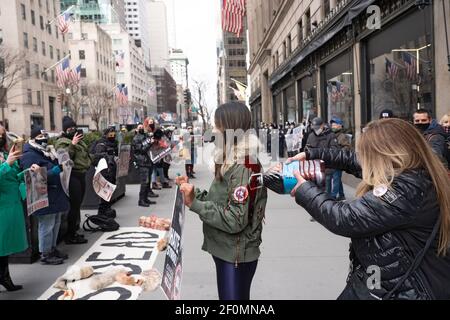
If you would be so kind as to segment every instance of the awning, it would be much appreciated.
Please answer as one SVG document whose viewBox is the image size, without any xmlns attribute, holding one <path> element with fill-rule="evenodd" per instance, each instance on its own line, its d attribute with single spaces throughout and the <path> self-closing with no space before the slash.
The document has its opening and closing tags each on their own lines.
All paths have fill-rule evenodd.
<svg viewBox="0 0 450 320">
<path fill-rule="evenodd" d="M 352 20 L 356 17 L 377 0 L 357 0 L 347 9 L 347 13 L 338 20 L 321 35 L 319 37 L 308 44 L 281 69 L 271 76 L 269 82 L 269 86 L 272 87 L 289 73 L 296 66 L 300 63 L 308 56 L 326 43 L 335 36 L 335 35 L 346 27 L 352 24 Z"/>
</svg>

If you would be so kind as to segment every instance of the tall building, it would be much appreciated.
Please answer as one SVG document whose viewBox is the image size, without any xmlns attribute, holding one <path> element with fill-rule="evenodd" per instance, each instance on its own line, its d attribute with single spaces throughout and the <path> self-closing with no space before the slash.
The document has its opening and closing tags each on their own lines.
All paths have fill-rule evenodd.
<svg viewBox="0 0 450 320">
<path fill-rule="evenodd" d="M 84 22 L 93 22 L 102 24 L 119 23 L 124 29 L 126 28 L 125 5 L 123 0 L 88 0 L 90 1 L 82 0 L 61 0 L 61 12 L 72 6 L 76 7 L 70 12 L 73 12 L 76 20 L 80 20 Z"/>
<path fill-rule="evenodd" d="M 157 96 L 157 112 L 161 114 L 165 112 L 177 113 L 177 86 L 174 80 L 170 74 L 165 68 L 159 67 L 153 67 L 152 70 L 152 74 L 154 77 L 156 82 Z"/>
<path fill-rule="evenodd" d="M 125 5 L 125 13 L 127 26 L 126 26 L 128 33 L 135 41 L 137 46 L 142 48 L 145 58 L 145 62 L 149 67 L 151 58 L 150 55 L 150 21 L 149 4 L 150 0 L 123 0 Z"/>
<path fill-rule="evenodd" d="M 247 41 L 245 32 L 239 37 L 232 33 L 224 31 L 222 31 L 222 38 L 218 46 L 217 52 L 218 64 L 218 101 L 219 105 L 225 103 L 238 100 L 232 88 L 230 87 L 237 89 L 235 82 L 231 79 L 234 79 L 246 85 L 247 85 L 247 64 L 246 60 L 247 52 Z"/>
<path fill-rule="evenodd" d="M 17 75 L 21 81 L 11 87 L 0 88 L 6 95 L 0 115 L 2 123 L 9 127 L 10 131 L 20 134 L 29 135 L 32 125 L 39 125 L 50 131 L 61 131 L 62 108 L 57 102 L 57 96 L 62 92 L 56 85 L 56 74 L 54 69 L 43 74 L 43 71 L 55 64 L 68 53 L 68 46 L 67 39 L 62 36 L 55 24 L 46 24 L 51 21 L 59 14 L 59 0 L 51 1 L 13 0 L 15 1 L 2 1 L 0 5 L 0 34 L 1 38 L 0 61 L 0 74 L 8 75 L 11 70 L 21 70 Z M 8 55 L 15 55 L 19 58 L 11 60 Z M 7 85 L 8 82 L 2 84 Z"/>
<path fill-rule="evenodd" d="M 147 1 L 149 17 L 148 23 L 149 27 L 149 36 L 150 58 L 152 67 L 164 67 L 170 73 L 171 71 L 169 61 L 169 44 L 167 18 L 167 11 L 164 2 L 158 1 Z"/>
<path fill-rule="evenodd" d="M 188 68 L 189 62 L 188 58 L 184 55 L 183 50 L 179 49 L 172 49 L 169 57 L 170 61 L 171 72 L 172 76 L 176 83 L 184 88 L 188 88 Z"/>
<path fill-rule="evenodd" d="M 175 0 L 160 0 L 166 5 L 167 13 L 168 38 L 169 47 L 172 48 L 177 48 L 176 24 L 176 4 Z"/>
<path fill-rule="evenodd" d="M 128 94 L 129 106 L 118 106 L 119 120 L 120 124 L 134 124 L 135 122 L 142 121 L 145 116 L 156 111 L 156 104 L 150 96 L 149 92 L 151 81 L 148 77 L 148 73 L 145 64 L 145 57 L 142 48 L 138 47 L 133 39 L 128 35 L 127 31 L 123 30 L 118 24 L 107 24 L 101 26 L 108 34 L 112 40 L 112 48 L 113 54 L 117 57 L 116 62 L 116 83 L 124 85 L 128 88 Z"/>
<path fill-rule="evenodd" d="M 250 46 L 250 60 L 249 73 L 251 81 L 251 92 L 250 103 L 255 121 L 283 123 L 287 121 L 299 121 L 319 115 L 329 122 L 333 117 L 341 118 L 347 131 L 358 139 L 362 127 L 372 120 L 377 119 L 384 108 L 391 109 L 397 117 L 410 120 L 417 107 L 431 109 L 438 118 L 448 111 L 447 103 L 450 99 L 450 73 L 447 66 L 449 53 L 446 47 L 444 13 L 450 22 L 450 10 L 448 1 L 371 1 L 366 3 L 352 0 L 314 0 L 310 1 L 294 0 L 271 1 L 261 0 L 248 0 L 247 5 Z M 379 6 L 381 23 L 380 28 L 373 24 L 373 11 L 366 12 L 370 4 Z"/>
<path fill-rule="evenodd" d="M 81 81 L 76 94 L 80 95 L 80 99 L 78 100 L 81 105 L 77 106 L 76 101 L 72 100 L 72 109 L 79 107 L 79 111 L 75 120 L 76 120 L 78 125 L 83 125 L 92 129 L 96 129 L 95 123 L 92 119 L 93 112 L 100 117 L 100 130 L 104 129 L 109 125 L 118 121 L 117 114 L 117 106 L 114 102 L 106 109 L 100 113 L 100 108 L 94 109 L 95 105 L 88 100 L 97 94 L 97 98 L 104 94 L 111 95 L 111 100 L 114 101 L 113 97 L 116 79 L 115 61 L 112 48 L 112 42 L 110 37 L 97 23 L 76 21 L 72 23 L 70 31 L 69 45 L 71 56 L 71 62 L 73 66 L 81 65 Z"/>
</svg>

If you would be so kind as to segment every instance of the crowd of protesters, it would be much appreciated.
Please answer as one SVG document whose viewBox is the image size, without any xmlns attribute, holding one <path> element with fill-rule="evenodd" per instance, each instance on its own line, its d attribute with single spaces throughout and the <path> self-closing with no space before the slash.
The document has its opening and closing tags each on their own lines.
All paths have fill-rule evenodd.
<svg viewBox="0 0 450 320">
<path fill-rule="evenodd" d="M 102 137 L 89 146 L 82 131 L 73 119 L 66 116 L 62 122 L 63 131 L 51 145 L 49 134 L 42 128 L 38 126 L 33 127 L 28 141 L 22 140 L 22 145 L 13 143 L 13 137 L 0 125 L 0 283 L 9 291 L 21 290 L 22 286 L 13 284 L 9 271 L 9 256 L 26 250 L 28 246 L 25 218 L 28 214 L 26 202 L 27 195 L 26 178 L 26 171 L 36 172 L 44 168 L 47 173 L 46 182 L 46 189 L 48 200 L 48 206 L 35 210 L 32 214 L 38 222 L 38 244 L 41 263 L 47 265 L 59 265 L 68 259 L 68 254 L 57 249 L 62 220 L 67 220 L 67 229 L 64 240 L 67 245 L 81 245 L 89 242 L 80 231 L 82 204 L 84 200 L 87 182 L 87 172 L 104 158 L 108 167 L 100 172 L 109 183 L 116 184 L 119 156 L 118 132 L 115 127 L 109 127 L 103 131 Z M 172 130 L 160 127 L 154 119 L 148 118 L 134 130 L 134 135 L 131 147 L 131 167 L 134 163 L 139 173 L 141 184 L 138 206 L 147 207 L 157 203 L 149 199 L 160 197 L 152 190 L 168 189 L 172 188 L 169 173 L 171 158 L 169 154 L 158 160 L 152 160 L 152 149 L 156 147 L 160 149 L 173 147 Z M 65 150 L 70 158 L 71 171 L 67 195 L 64 190 L 61 176 L 65 168 L 58 160 L 58 150 Z M 110 219 L 116 219 L 117 211 L 112 208 L 112 203 L 99 197 L 98 215 Z M 193 173 L 193 164 L 190 165 L 189 173 Z M 126 129 L 122 128 L 121 133 L 127 133 Z"/>
</svg>

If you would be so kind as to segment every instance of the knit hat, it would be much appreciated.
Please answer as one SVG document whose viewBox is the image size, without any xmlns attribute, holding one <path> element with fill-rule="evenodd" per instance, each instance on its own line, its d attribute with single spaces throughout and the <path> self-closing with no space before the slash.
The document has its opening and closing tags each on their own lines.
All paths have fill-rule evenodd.
<svg viewBox="0 0 450 320">
<path fill-rule="evenodd" d="M 103 136 L 107 136 L 107 135 L 112 132 L 116 132 L 115 127 L 108 127 L 108 128 L 104 130 L 103 134 L 105 135 Z"/>
<path fill-rule="evenodd" d="M 34 126 L 31 131 L 30 139 L 31 137 L 31 139 L 35 139 L 38 135 L 45 133 L 44 132 L 43 128 L 39 126 Z"/>
<path fill-rule="evenodd" d="M 77 126 L 74 120 L 71 118 L 67 116 L 66 115 L 63 119 L 63 131 L 66 132 L 66 130 L 70 128 L 75 127 Z"/>
</svg>

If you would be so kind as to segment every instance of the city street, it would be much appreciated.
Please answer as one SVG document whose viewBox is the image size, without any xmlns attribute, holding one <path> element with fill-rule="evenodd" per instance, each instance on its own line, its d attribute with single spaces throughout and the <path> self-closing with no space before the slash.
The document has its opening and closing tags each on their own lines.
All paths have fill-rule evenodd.
<svg viewBox="0 0 450 320">
<path fill-rule="evenodd" d="M 327 231 L 317 223 L 310 222 L 309 215 L 288 196 L 280 196 L 269 191 L 265 228 L 263 232 L 262 254 L 252 287 L 252 299 L 270 300 L 285 299 L 335 299 L 343 288 L 348 268 L 348 240 L 334 235 Z M 184 233 L 184 269 L 182 289 L 182 299 L 206 300 L 218 298 L 216 289 L 214 264 L 211 256 L 201 250 L 202 238 L 202 228 L 200 219 L 193 213 L 188 210 Z M 12 276 L 16 283 L 24 284 L 24 290 L 10 293 L 1 291 L 0 300 L 25 299 L 36 299 L 53 284 L 56 279 L 65 272 L 66 268 L 77 261 L 96 241 L 102 233 L 86 234 L 89 241 L 88 245 L 74 246 L 61 245 L 61 250 L 67 252 L 71 258 L 62 266 L 41 266 L 38 261 L 32 265 L 11 265 Z M 139 185 L 127 185 L 126 196 L 114 206 L 118 213 L 118 223 L 123 227 L 136 227 L 140 216 L 153 214 L 170 218 L 174 199 L 174 189 L 159 191 L 160 196 L 157 200 L 158 204 L 148 209 L 137 207 Z M 213 177 L 206 165 L 196 167 L 197 179 L 193 180 L 194 184 L 201 188 L 207 188 Z M 154 300 L 165 299 L 161 289 L 151 293 L 143 293 L 139 299 Z M 159 254 L 154 266 L 162 273 L 164 261 L 164 254 Z M 170 176 L 174 177 L 178 173 L 183 173 L 184 166 L 179 166 L 170 169 Z M 355 194 L 353 189 L 346 189 L 348 196 Z M 91 211 L 84 211 L 83 214 L 95 214 Z"/>
</svg>

